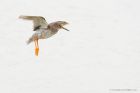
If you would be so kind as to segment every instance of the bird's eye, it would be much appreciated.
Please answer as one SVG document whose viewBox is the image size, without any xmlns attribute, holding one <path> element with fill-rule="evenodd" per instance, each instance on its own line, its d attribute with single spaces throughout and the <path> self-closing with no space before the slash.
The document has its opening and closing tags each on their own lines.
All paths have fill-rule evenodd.
<svg viewBox="0 0 140 93">
<path fill-rule="evenodd" d="M 60 28 L 63 26 L 59 25 Z"/>
</svg>

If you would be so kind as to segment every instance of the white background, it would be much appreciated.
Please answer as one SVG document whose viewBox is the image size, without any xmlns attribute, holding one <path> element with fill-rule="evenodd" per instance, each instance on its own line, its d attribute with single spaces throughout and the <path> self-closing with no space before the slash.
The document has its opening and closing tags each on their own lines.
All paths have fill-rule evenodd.
<svg viewBox="0 0 140 93">
<path fill-rule="evenodd" d="M 130 91 L 130 93 L 139 93 L 140 83 L 140 15 L 140 0 L 0 0 L 0 68 L 0 93 L 125 93 L 129 91 L 122 92 L 110 91 L 110 89 L 135 89 L 138 91 Z M 48 23 L 59 20 L 63 20 L 69 22 L 69 25 L 65 26 L 71 31 L 69 32 L 61 30 L 54 36 L 46 40 L 39 40 L 40 52 L 38 58 L 34 54 L 34 44 L 26 45 L 26 40 L 33 34 L 32 27 L 32 22 L 19 19 L 17 18 L 21 15 L 37 15 L 44 16 Z"/>
</svg>

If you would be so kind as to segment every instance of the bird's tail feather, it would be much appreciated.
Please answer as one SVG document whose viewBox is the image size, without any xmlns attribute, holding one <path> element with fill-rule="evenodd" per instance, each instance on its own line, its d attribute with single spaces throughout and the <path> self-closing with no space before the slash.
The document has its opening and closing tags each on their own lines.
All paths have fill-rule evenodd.
<svg viewBox="0 0 140 93">
<path fill-rule="evenodd" d="M 29 38 L 26 43 L 29 44 L 34 40 L 31 38 Z"/>
</svg>

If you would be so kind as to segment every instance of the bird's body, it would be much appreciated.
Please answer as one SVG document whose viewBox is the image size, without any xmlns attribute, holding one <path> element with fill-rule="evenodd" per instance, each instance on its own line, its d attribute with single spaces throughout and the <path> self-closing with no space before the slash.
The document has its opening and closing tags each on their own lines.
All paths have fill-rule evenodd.
<svg viewBox="0 0 140 93">
<path fill-rule="evenodd" d="M 45 18 L 44 18 L 40 16 L 20 16 L 19 18 L 28 20 L 32 20 L 34 25 L 33 31 L 35 31 L 35 33 L 28 39 L 27 44 L 29 44 L 34 41 L 35 43 L 35 45 L 36 49 L 35 54 L 38 55 L 39 48 L 38 44 L 38 40 L 41 39 L 46 39 L 56 34 L 60 29 L 64 29 L 68 31 L 69 30 L 63 27 L 63 26 L 69 23 L 65 22 L 66 21 L 59 21 L 53 22 L 49 24 L 46 22 Z"/>
<path fill-rule="evenodd" d="M 29 44 L 34 41 L 35 38 L 42 39 L 46 39 L 54 35 L 59 31 L 57 30 L 56 30 L 52 32 L 51 30 L 44 28 L 45 29 L 41 28 L 43 29 L 38 29 L 38 31 L 37 31 L 28 39 L 27 44 Z"/>
</svg>

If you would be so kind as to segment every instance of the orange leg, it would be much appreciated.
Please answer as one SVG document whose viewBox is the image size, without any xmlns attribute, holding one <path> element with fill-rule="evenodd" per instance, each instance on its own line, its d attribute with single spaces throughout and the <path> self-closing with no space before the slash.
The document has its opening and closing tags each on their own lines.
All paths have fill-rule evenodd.
<svg viewBox="0 0 140 93">
<path fill-rule="evenodd" d="M 36 39 L 34 40 L 35 44 L 35 55 L 38 56 L 39 50 L 38 39 Z"/>
</svg>

